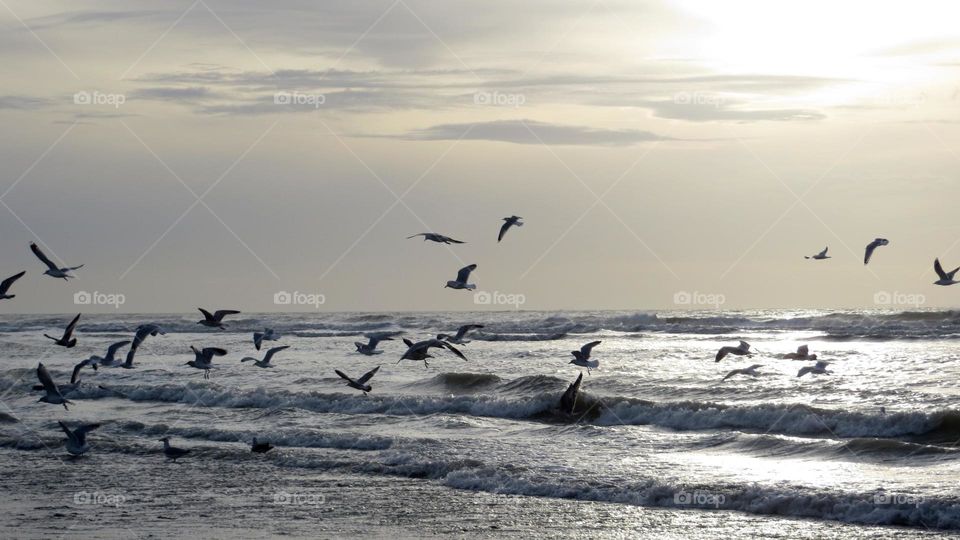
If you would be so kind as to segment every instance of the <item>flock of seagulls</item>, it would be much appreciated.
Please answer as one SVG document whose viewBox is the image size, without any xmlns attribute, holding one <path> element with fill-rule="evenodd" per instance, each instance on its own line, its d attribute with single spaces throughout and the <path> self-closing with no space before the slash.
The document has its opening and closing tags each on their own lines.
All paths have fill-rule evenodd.
<svg viewBox="0 0 960 540">
<path fill-rule="evenodd" d="M 757 350 L 751 350 L 751 345 L 741 340 L 737 346 L 724 346 L 720 348 L 715 358 L 717 363 L 730 354 L 751 357 Z M 813 366 L 804 366 L 798 372 L 797 377 L 802 377 L 807 374 L 817 375 L 833 373 L 826 369 L 830 362 L 819 360 Z M 817 354 L 810 353 L 808 345 L 800 345 L 796 352 L 787 353 L 781 356 L 783 359 L 798 360 L 817 360 Z M 756 377 L 761 374 L 756 370 L 764 366 L 761 364 L 754 364 L 748 367 L 730 370 L 720 381 L 725 381 L 730 378 L 739 375 L 743 375 Z"/>
</svg>

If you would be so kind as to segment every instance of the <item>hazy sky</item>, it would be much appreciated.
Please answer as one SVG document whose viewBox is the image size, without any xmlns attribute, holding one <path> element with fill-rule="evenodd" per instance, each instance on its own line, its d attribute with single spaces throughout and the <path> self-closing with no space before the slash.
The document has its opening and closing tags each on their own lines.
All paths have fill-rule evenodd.
<svg viewBox="0 0 960 540">
<path fill-rule="evenodd" d="M 642 309 L 691 307 L 721 299 L 725 308 L 874 306 L 877 293 L 888 293 L 892 303 L 950 306 L 960 303 L 960 288 L 933 287 L 932 259 L 939 256 L 950 269 L 960 264 L 960 7 L 947 2 L 533 0 L 481 1 L 67 1 L 0 1 L 0 159 L 0 274 L 29 271 L 0 306 L 4 312 L 71 312 L 77 291 L 125 295 L 124 312 L 184 312 L 199 305 L 257 311 L 315 308 L 274 304 L 276 291 L 324 295 L 322 310 L 507 309 L 513 306 L 475 304 L 473 293 L 441 289 L 465 263 L 480 264 L 473 280 L 481 291 L 523 295 L 525 309 Z M 66 264 L 87 264 L 69 284 L 46 277 L 27 247 L 33 239 Z M 452 248 L 404 237 L 429 230 L 469 242 Z M 523 215 L 527 224 L 495 242 L 502 216 Z M 865 269 L 863 247 L 878 235 L 891 240 Z M 833 259 L 815 262 L 802 259 L 829 245 Z M 675 304 L 676 293 L 690 292 L 691 304 Z M 81 306 L 85 312 L 112 311 L 112 306 Z"/>
</svg>

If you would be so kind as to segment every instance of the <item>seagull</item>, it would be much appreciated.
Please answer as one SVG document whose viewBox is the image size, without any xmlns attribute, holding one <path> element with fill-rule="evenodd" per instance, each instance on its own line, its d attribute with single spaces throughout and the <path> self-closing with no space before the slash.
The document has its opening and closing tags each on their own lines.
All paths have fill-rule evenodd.
<svg viewBox="0 0 960 540">
<path fill-rule="evenodd" d="M 186 362 L 185 364 L 198 369 L 204 370 L 204 379 L 209 379 L 209 370 L 212 369 L 212 360 L 214 356 L 223 356 L 227 354 L 227 350 L 216 347 L 207 347 L 200 350 L 191 345 L 191 349 L 195 355 L 195 360 Z"/>
<path fill-rule="evenodd" d="M 366 383 L 379 371 L 380 366 L 376 367 L 355 380 L 350 377 L 339 370 L 335 370 L 335 373 L 342 378 L 347 381 L 347 386 L 362 391 L 365 395 L 372 390 L 372 386 Z"/>
<path fill-rule="evenodd" d="M 751 356 L 750 345 L 744 341 L 740 341 L 738 346 L 725 346 L 720 349 L 716 355 L 715 362 L 721 361 L 726 355 L 731 354 L 742 356 L 742 355 Z"/>
<path fill-rule="evenodd" d="M 809 349 L 807 345 L 800 345 L 795 353 L 788 353 L 784 355 L 784 359 L 801 360 L 817 360 L 817 354 L 809 354 Z"/>
<path fill-rule="evenodd" d="M 469 340 L 464 340 L 464 338 L 470 331 L 484 327 L 484 325 L 478 324 L 469 324 L 460 326 L 457 332 L 453 337 L 446 334 L 438 334 L 437 339 L 446 341 L 453 344 L 464 345 L 470 342 Z"/>
<path fill-rule="evenodd" d="M 828 247 L 826 247 L 820 252 L 812 256 L 804 256 L 805 259 L 822 260 L 827 259 L 832 257 L 827 255 Z"/>
<path fill-rule="evenodd" d="M 381 334 L 368 334 L 364 336 L 369 339 L 368 343 L 356 342 L 354 343 L 358 353 L 370 356 L 380 354 L 384 351 L 377 350 L 378 342 L 385 340 L 392 340 L 393 338 L 387 335 Z"/>
<path fill-rule="evenodd" d="M 191 451 L 188 449 L 183 449 L 174 447 L 169 444 L 169 437 L 164 437 L 158 440 L 164 442 L 164 453 L 167 458 L 171 459 L 175 462 L 177 459 L 183 457 Z"/>
<path fill-rule="evenodd" d="M 68 397 L 79 388 L 81 384 L 80 372 L 84 366 L 91 365 L 95 371 L 97 366 L 90 359 L 86 359 L 75 365 L 72 371 L 70 382 L 71 383 L 59 385 L 58 389 L 63 397 Z M 32 390 L 39 391 L 45 390 L 45 386 L 43 384 L 39 385 L 34 385 Z"/>
<path fill-rule="evenodd" d="M 437 339 L 430 339 L 416 343 L 404 337 L 403 341 L 408 346 L 408 350 L 404 353 L 398 363 L 403 360 L 424 361 L 425 367 L 428 367 L 427 359 L 434 357 L 428 353 L 430 348 L 446 348 L 463 360 L 467 360 L 465 356 L 457 349 L 445 341 Z"/>
<path fill-rule="evenodd" d="M 582 346 L 580 350 L 571 352 L 574 357 L 575 358 L 568 363 L 574 364 L 578 366 L 587 368 L 589 376 L 591 369 L 599 368 L 599 360 L 590 361 L 591 350 L 596 346 L 602 342 L 600 341 L 594 341 Z"/>
<path fill-rule="evenodd" d="M 72 431 L 63 421 L 57 422 L 68 438 L 64 441 L 64 445 L 68 453 L 73 456 L 80 456 L 88 451 L 89 447 L 86 443 L 86 434 L 98 428 L 102 424 L 82 424 Z"/>
<path fill-rule="evenodd" d="M 864 260 L 864 265 L 868 264 L 874 251 L 877 247 L 889 245 L 889 240 L 882 238 L 877 238 L 866 246 Z"/>
<path fill-rule="evenodd" d="M 38 363 L 37 374 L 39 380 L 46 394 L 37 401 L 53 404 L 62 404 L 65 410 L 69 410 L 66 404 L 72 404 L 72 402 L 66 399 L 61 392 L 59 388 L 54 382 L 45 367 L 42 363 Z"/>
<path fill-rule="evenodd" d="M 266 328 L 261 332 L 255 332 L 253 335 L 253 340 L 256 348 L 259 352 L 263 341 L 274 341 L 280 338 L 280 333 L 275 332 L 273 328 Z"/>
<path fill-rule="evenodd" d="M 259 442 L 255 436 L 252 441 L 251 448 L 251 452 L 256 453 L 266 453 L 275 447 L 268 442 Z"/>
<path fill-rule="evenodd" d="M 435 233 L 420 233 L 410 236 L 406 238 L 409 239 L 419 236 L 423 236 L 425 241 L 429 240 L 434 242 L 446 244 L 462 244 L 466 242 L 453 239 L 447 236 Z"/>
<path fill-rule="evenodd" d="M 204 320 L 198 321 L 197 323 L 208 327 L 226 329 L 222 320 L 225 316 L 230 315 L 239 314 L 241 311 L 233 310 L 216 310 L 213 314 L 202 308 L 198 308 L 204 316 Z"/>
<path fill-rule="evenodd" d="M 498 242 L 500 242 L 509 228 L 512 226 L 523 226 L 524 222 L 519 221 L 524 218 L 514 215 L 503 219 L 504 223 L 501 227 L 498 237 Z"/>
<path fill-rule="evenodd" d="M 832 372 L 826 369 L 828 362 L 824 361 L 819 361 L 813 366 L 806 366 L 800 369 L 798 373 L 797 377 L 801 377 L 806 374 L 809 373 L 816 375 L 821 374 L 831 374 Z"/>
<path fill-rule="evenodd" d="M 935 261 L 934 266 L 935 271 L 939 277 L 938 281 L 933 283 L 942 286 L 948 286 L 959 282 L 953 279 L 960 267 L 956 268 L 950 272 L 945 272 L 940 263 L 938 257 Z"/>
<path fill-rule="evenodd" d="M 30 242 L 30 248 L 40 261 L 44 263 L 49 269 L 43 273 L 49 276 L 66 280 L 75 276 L 69 274 L 69 272 L 83 267 L 85 265 L 81 265 L 73 267 L 67 267 L 59 268 L 46 256 L 34 242 Z"/>
<path fill-rule="evenodd" d="M 56 338 L 45 333 L 44 336 L 54 341 L 58 345 L 68 348 L 72 348 L 76 345 L 77 341 L 72 335 L 75 327 L 81 315 L 79 313 L 69 324 L 66 328 L 61 338 Z"/>
<path fill-rule="evenodd" d="M 472 264 L 460 269 L 457 274 L 456 280 L 448 281 L 445 287 L 456 289 L 461 289 L 472 290 L 476 288 L 475 284 L 467 283 L 470 273 L 477 268 L 477 264 Z"/>
<path fill-rule="evenodd" d="M 27 272 L 22 271 L 17 274 L 7 278 L 0 283 L 0 300 L 13 298 L 17 295 L 11 295 L 7 293 L 13 283 L 23 276 Z"/>
<path fill-rule="evenodd" d="M 106 356 L 102 357 L 95 355 L 90 356 L 89 360 L 92 366 L 95 370 L 98 365 L 111 366 L 118 365 L 119 361 L 115 357 L 117 350 L 131 343 L 130 339 L 111 344 L 107 349 Z"/>
<path fill-rule="evenodd" d="M 269 349 L 262 360 L 258 360 L 257 358 L 249 357 L 245 357 L 241 359 L 241 362 L 253 361 L 255 366 L 263 368 L 268 368 L 275 367 L 270 362 L 273 355 L 280 351 L 284 350 L 290 347 L 289 345 L 285 345 Z M 204 349 L 205 353 L 208 349 Z"/>
<path fill-rule="evenodd" d="M 158 325 L 154 324 L 145 324 L 137 327 L 137 329 L 131 346 L 126 356 L 125 362 L 120 367 L 127 369 L 132 369 L 134 357 L 139 346 L 148 336 L 165 335 L 166 332 Z"/>
<path fill-rule="evenodd" d="M 763 366 L 758 364 L 750 366 L 746 368 L 732 370 L 723 377 L 722 382 L 733 376 L 738 375 L 747 375 L 755 377 L 761 375 L 755 370 Z"/>
</svg>

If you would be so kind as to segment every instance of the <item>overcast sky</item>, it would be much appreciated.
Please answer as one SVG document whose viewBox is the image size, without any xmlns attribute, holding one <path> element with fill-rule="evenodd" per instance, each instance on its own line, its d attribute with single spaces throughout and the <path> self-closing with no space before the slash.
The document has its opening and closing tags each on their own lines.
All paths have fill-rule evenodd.
<svg viewBox="0 0 960 540">
<path fill-rule="evenodd" d="M 202 306 L 258 311 L 316 308 L 273 303 L 279 290 L 324 296 L 323 311 L 510 309 L 505 295 L 522 295 L 524 309 L 693 309 L 721 298 L 724 308 L 873 307 L 878 293 L 889 293 L 892 303 L 957 306 L 960 288 L 934 287 L 933 258 L 960 267 L 960 26 L 960 7 L 944 2 L 534 0 L 232 1 L 4 1 L 0 7 L 0 160 L 0 274 L 27 273 L 0 307 L 5 312 L 71 312 L 77 291 L 124 294 L 123 312 L 184 312 Z M 27 246 L 32 240 L 64 264 L 86 264 L 69 283 L 47 277 Z M 461 266 L 478 263 L 473 279 L 481 291 L 502 293 L 489 305 L 477 305 L 473 293 L 441 289 Z M 404 238 L 430 230 L 469 242 L 451 247 Z M 502 217 L 521 215 L 527 224 L 495 242 Z M 878 235 L 890 240 L 864 268 L 863 247 Z M 827 247 L 833 259 L 813 262 L 802 259 Z M 112 311 L 112 306 L 81 306 L 85 312 Z"/>
</svg>

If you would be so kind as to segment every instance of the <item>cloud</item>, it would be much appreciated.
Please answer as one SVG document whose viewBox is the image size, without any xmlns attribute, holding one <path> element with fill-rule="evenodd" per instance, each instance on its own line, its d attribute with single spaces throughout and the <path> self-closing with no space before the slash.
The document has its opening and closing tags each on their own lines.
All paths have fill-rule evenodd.
<svg viewBox="0 0 960 540">
<path fill-rule="evenodd" d="M 50 104 L 50 100 L 42 98 L 14 95 L 2 95 L 0 98 L 0 109 L 27 110 L 32 110 L 44 107 Z"/>
<path fill-rule="evenodd" d="M 395 138 L 410 140 L 479 140 L 505 142 L 519 144 L 573 145 L 596 146 L 623 146 L 652 141 L 671 140 L 671 138 L 662 136 L 646 131 L 631 129 L 607 129 L 570 125 L 563 125 L 524 119 L 472 123 L 443 124 L 408 132 Z"/>
<path fill-rule="evenodd" d="M 217 94 L 205 87 L 151 87 L 137 90 L 131 93 L 130 97 L 135 99 L 148 100 L 190 102 L 208 98 L 217 97 Z"/>
<path fill-rule="evenodd" d="M 819 111 L 810 109 L 788 108 L 760 109 L 746 108 L 743 103 L 727 102 L 720 96 L 688 94 L 686 98 L 682 95 L 672 100 L 642 102 L 640 106 L 651 109 L 656 117 L 662 118 L 701 122 L 727 121 L 738 122 L 776 121 L 799 121 L 822 120 L 827 116 Z"/>
</svg>

